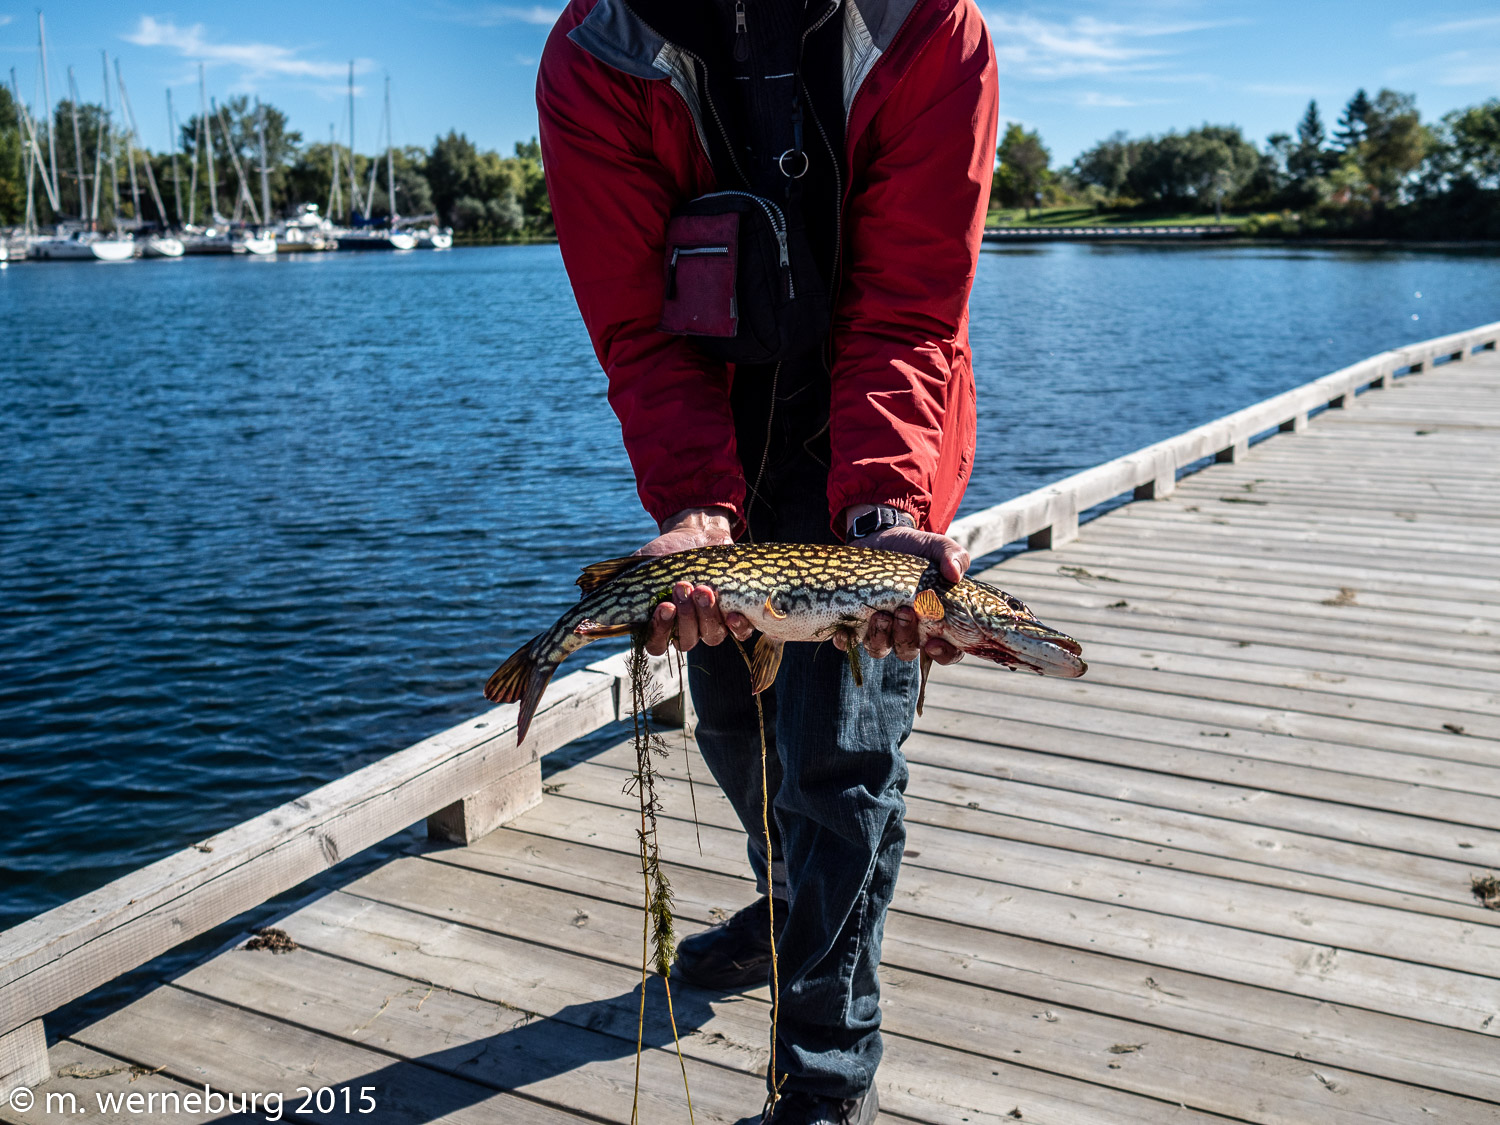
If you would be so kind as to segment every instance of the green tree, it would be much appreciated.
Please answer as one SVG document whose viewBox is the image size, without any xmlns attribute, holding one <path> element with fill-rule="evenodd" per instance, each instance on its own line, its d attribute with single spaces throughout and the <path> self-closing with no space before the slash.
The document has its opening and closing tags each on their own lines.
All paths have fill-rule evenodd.
<svg viewBox="0 0 1500 1125">
<path fill-rule="evenodd" d="M 1124 131 L 1118 131 L 1079 156 L 1074 163 L 1073 174 L 1081 185 L 1098 189 L 1109 202 L 1117 201 L 1126 193 L 1131 170 L 1139 154 L 1140 142 L 1130 140 Z"/>
<path fill-rule="evenodd" d="M 1475 188 L 1488 189 L 1500 188 L 1500 99 L 1491 99 L 1483 104 L 1452 112 L 1443 118 L 1443 127 L 1448 150 L 1452 153 L 1454 177 L 1466 181 Z"/>
<path fill-rule="evenodd" d="M 1373 105 L 1362 87 L 1356 93 L 1347 104 L 1337 123 L 1337 128 L 1333 139 L 1335 148 L 1341 153 L 1353 151 L 1364 139 L 1367 131 L 1367 121 Z"/>
<path fill-rule="evenodd" d="M 26 192 L 22 134 L 17 118 L 17 111 L 9 89 L 0 84 L 0 223 L 11 225 L 24 221 Z"/>
<path fill-rule="evenodd" d="M 1378 206 L 1386 206 L 1396 201 L 1407 178 L 1418 169 L 1431 145 L 1430 131 L 1422 124 L 1413 96 L 1382 88 L 1364 113 L 1364 136 L 1352 154 Z"/>
<path fill-rule="evenodd" d="M 257 109 L 248 96 L 240 95 L 226 100 L 208 114 L 218 193 L 216 208 L 219 214 L 234 214 L 239 191 L 234 159 L 238 161 L 247 188 L 257 210 L 260 205 L 259 174 L 261 159 Z M 269 104 L 262 104 L 270 192 L 274 219 L 300 200 L 292 198 L 289 189 L 289 172 L 303 138 L 300 132 L 290 129 L 286 113 Z M 187 161 L 199 160 L 197 215 L 202 219 L 209 215 L 206 155 L 200 148 L 200 115 L 194 115 L 181 126 L 181 142 Z"/>
<path fill-rule="evenodd" d="M 993 193 L 1002 207 L 1023 206 L 1029 218 L 1032 206 L 1037 203 L 1049 176 L 1050 154 L 1035 131 L 1028 132 L 1019 123 L 1011 122 L 1007 127 L 997 150 L 999 166 L 994 175 Z"/>
<path fill-rule="evenodd" d="M 425 170 L 428 159 L 427 151 L 417 146 L 410 146 L 393 151 L 392 161 L 396 183 L 396 214 L 410 218 L 432 214 L 434 209 L 434 198 Z M 376 185 L 370 216 L 388 216 L 391 212 L 388 196 L 385 164 L 383 158 L 378 160 Z"/>
<path fill-rule="evenodd" d="M 1213 207 L 1218 214 L 1224 203 L 1244 189 L 1260 166 L 1261 154 L 1243 136 L 1238 127 L 1205 125 L 1184 133 L 1173 132 L 1141 142 L 1127 178 L 1130 195 L 1147 202 L 1167 206 L 1195 205 L 1201 208 Z"/>
<path fill-rule="evenodd" d="M 1304 184 L 1324 174 L 1328 167 L 1327 139 L 1316 100 L 1311 100 L 1297 128 L 1296 142 L 1286 157 L 1286 170 L 1294 183 Z"/>
</svg>

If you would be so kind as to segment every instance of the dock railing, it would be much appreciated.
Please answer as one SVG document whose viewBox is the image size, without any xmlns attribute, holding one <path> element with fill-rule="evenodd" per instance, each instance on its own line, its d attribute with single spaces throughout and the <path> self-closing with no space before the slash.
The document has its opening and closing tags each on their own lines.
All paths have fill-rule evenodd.
<svg viewBox="0 0 1500 1125">
<path fill-rule="evenodd" d="M 134 968 L 297 885 L 339 862 L 425 819 L 430 836 L 459 843 L 473 841 L 542 801 L 541 757 L 630 714 L 630 697 L 624 655 L 616 655 L 554 682 L 522 748 L 516 746 L 516 705 L 497 707 L 115 881 L 0 934 L 0 1096 L 48 1077 L 43 1016 Z M 1032 547 L 1057 547 L 1077 537 L 1080 514 L 1114 500 L 1165 498 L 1173 492 L 1178 477 L 1206 463 L 1238 460 L 1258 438 L 1304 430 L 1310 412 L 1340 408 L 1362 391 L 1385 387 L 1393 378 L 1497 349 L 1500 322 L 1388 351 L 1191 430 L 958 520 L 949 531 L 976 559 L 1020 540 Z M 671 661 L 653 661 L 654 694 L 680 723 L 690 717 Z"/>
</svg>

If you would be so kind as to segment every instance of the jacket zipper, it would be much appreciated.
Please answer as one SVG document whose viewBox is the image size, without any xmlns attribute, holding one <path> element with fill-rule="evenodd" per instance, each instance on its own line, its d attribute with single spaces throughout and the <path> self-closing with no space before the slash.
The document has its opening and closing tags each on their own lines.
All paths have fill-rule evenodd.
<svg viewBox="0 0 1500 1125">
<path fill-rule="evenodd" d="M 809 112 L 829 154 L 833 164 L 836 194 L 835 213 L 835 251 L 831 274 L 834 292 L 830 296 L 830 306 L 837 293 L 842 245 L 842 226 L 843 188 L 840 161 L 809 97 L 808 102 Z"/>
</svg>

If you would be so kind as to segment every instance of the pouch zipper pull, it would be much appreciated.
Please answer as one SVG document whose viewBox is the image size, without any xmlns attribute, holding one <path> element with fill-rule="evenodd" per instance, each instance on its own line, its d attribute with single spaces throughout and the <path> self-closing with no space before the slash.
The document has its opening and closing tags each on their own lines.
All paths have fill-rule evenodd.
<svg viewBox="0 0 1500 1125">
<path fill-rule="evenodd" d="M 749 56 L 749 47 L 745 4 L 745 0 L 736 0 L 735 7 L 735 42 L 733 50 L 733 59 L 738 62 L 745 62 Z"/>
<path fill-rule="evenodd" d="M 789 268 L 789 258 L 787 236 L 785 231 L 778 229 L 775 232 L 778 245 L 779 255 L 779 266 L 784 269 Z"/>
</svg>

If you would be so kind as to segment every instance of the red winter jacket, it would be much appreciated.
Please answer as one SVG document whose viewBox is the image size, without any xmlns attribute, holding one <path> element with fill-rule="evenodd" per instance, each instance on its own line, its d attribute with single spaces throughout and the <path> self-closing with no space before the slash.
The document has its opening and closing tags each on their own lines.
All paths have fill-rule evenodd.
<svg viewBox="0 0 1500 1125">
<path fill-rule="evenodd" d="M 973 0 L 843 0 L 846 134 L 845 250 L 832 330 L 830 520 L 852 504 L 879 503 L 906 509 L 926 528 L 945 531 L 956 511 L 971 472 L 975 441 L 975 402 L 967 330 L 967 307 L 991 184 L 997 113 L 996 71 L 992 43 Z M 609 388 L 644 505 L 658 522 L 687 507 L 721 505 L 743 514 L 746 488 L 736 450 L 729 395 L 733 369 L 704 356 L 683 337 L 660 333 L 663 245 L 669 214 L 686 200 L 716 189 L 704 142 L 695 72 L 676 47 L 639 20 L 622 0 L 572 0 L 554 28 L 543 54 L 537 85 L 544 169 L 564 261 Z"/>
</svg>

